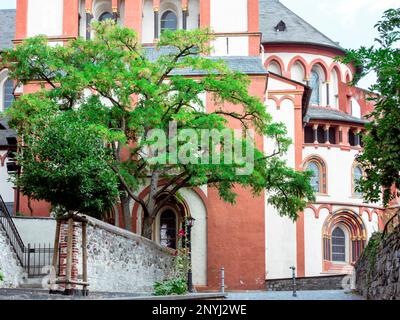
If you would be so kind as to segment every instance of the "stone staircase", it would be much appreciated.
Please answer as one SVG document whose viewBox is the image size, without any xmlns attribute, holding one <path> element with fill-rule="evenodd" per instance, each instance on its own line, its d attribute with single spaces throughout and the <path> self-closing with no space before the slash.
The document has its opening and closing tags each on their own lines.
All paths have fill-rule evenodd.
<svg viewBox="0 0 400 320">
<path fill-rule="evenodd" d="M 29 244 L 25 245 L 3 200 L 0 195 L 0 269 L 4 276 L 5 280 L 3 283 L 0 283 L 0 287 L 36 288 L 42 288 L 42 280 L 45 275 L 42 271 L 42 267 L 46 265 L 46 261 L 51 261 L 51 256 L 53 248 L 33 245 Z"/>
<path fill-rule="evenodd" d="M 24 269 L 19 260 L 16 253 L 13 248 L 10 241 L 1 225 L 0 226 L 0 269 L 4 277 L 4 282 L 0 283 L 0 287 L 17 287 L 21 283 L 22 283 L 26 277 L 27 279 Z"/>
</svg>

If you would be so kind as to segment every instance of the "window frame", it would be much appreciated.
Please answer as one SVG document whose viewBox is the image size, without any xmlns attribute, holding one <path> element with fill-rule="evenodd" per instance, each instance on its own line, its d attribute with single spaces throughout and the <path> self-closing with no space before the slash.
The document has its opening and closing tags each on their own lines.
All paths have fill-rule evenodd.
<svg viewBox="0 0 400 320">
<path fill-rule="evenodd" d="M 322 104 L 322 98 L 321 89 L 322 85 L 321 74 L 316 69 L 312 69 L 310 75 L 310 86 L 312 90 L 312 93 L 310 99 L 310 104 L 314 106 L 321 106 Z M 314 88 L 312 86 L 312 81 L 313 74 L 316 74 L 318 78 L 317 77 L 318 89 L 319 90 L 315 91 L 314 92 Z M 313 93 L 316 92 L 318 93 L 318 103 L 316 103 L 312 100 L 313 98 Z"/>
<path fill-rule="evenodd" d="M 355 191 L 357 183 L 356 180 L 355 171 L 358 167 L 360 169 L 361 173 L 360 179 L 365 176 L 365 172 L 362 167 L 358 162 L 354 162 L 351 169 L 351 181 L 352 185 L 351 186 L 351 193 L 353 198 L 363 198 L 363 193 L 359 192 Z"/>
<path fill-rule="evenodd" d="M 161 35 L 164 30 L 168 30 L 175 31 L 179 30 L 179 18 L 177 13 L 173 9 L 169 8 L 167 9 L 165 9 L 160 15 L 159 25 L 160 35 Z M 171 13 L 175 16 L 176 22 L 176 27 L 174 30 L 169 28 L 164 28 L 163 30 L 163 18 L 167 13 Z"/>
<path fill-rule="evenodd" d="M 316 155 L 312 155 L 305 159 L 302 166 L 304 171 L 307 171 L 309 164 L 312 162 L 316 163 L 316 164 L 319 169 L 320 174 L 319 177 L 319 184 L 320 188 L 318 192 L 314 191 L 317 195 L 327 195 L 328 193 L 327 168 L 326 163 L 321 157 Z"/>
<path fill-rule="evenodd" d="M 167 206 L 162 209 L 158 215 L 157 219 L 156 232 L 156 242 L 165 248 L 173 250 L 176 250 L 178 247 L 178 242 L 179 222 L 179 216 L 175 209 L 171 207 Z M 161 221 L 162 215 L 168 211 L 169 211 L 173 213 L 175 217 L 175 248 L 163 245 L 161 242 L 161 226 L 162 228 Z"/>
<path fill-rule="evenodd" d="M 347 244 L 348 240 L 347 233 L 341 225 L 337 225 L 333 227 L 331 234 L 331 261 L 334 263 L 347 263 L 348 259 L 348 249 L 349 249 Z M 336 246 L 340 246 L 336 244 L 335 246 L 333 243 L 334 233 L 336 230 L 340 230 L 342 232 L 343 236 L 343 251 L 344 259 L 342 260 L 335 260 L 334 257 L 334 252 L 333 247 Z M 340 251 L 340 253 L 336 252 L 336 254 L 342 254 Z"/>
</svg>

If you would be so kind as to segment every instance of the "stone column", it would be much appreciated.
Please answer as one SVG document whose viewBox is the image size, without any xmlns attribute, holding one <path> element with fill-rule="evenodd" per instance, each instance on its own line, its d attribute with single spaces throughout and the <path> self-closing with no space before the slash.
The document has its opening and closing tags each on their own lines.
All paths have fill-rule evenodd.
<svg viewBox="0 0 400 320">
<path fill-rule="evenodd" d="M 348 138 L 348 134 L 350 129 L 348 126 L 343 126 L 341 127 L 340 128 L 340 129 L 342 133 L 342 141 L 341 145 L 347 147 L 351 146 L 350 145 Z"/>
<path fill-rule="evenodd" d="M 330 106 L 330 94 L 329 81 L 326 81 L 326 88 L 327 102 L 327 106 Z"/>
<path fill-rule="evenodd" d="M 183 30 L 187 30 L 187 19 L 189 11 L 188 10 L 188 0 L 182 0 L 182 26 Z"/>
<path fill-rule="evenodd" d="M 318 126 L 319 128 L 318 124 L 317 124 L 313 125 L 314 143 L 314 144 L 318 144 Z"/>
<path fill-rule="evenodd" d="M 85 6 L 86 12 L 86 40 L 89 40 L 91 37 L 91 26 L 90 28 L 91 21 L 93 17 L 92 12 L 92 0 L 86 0 Z"/>
<path fill-rule="evenodd" d="M 330 125 L 325 125 L 324 128 L 324 139 L 326 144 L 330 144 L 329 135 L 329 133 Z"/>
<path fill-rule="evenodd" d="M 68 281 L 77 282 L 78 280 L 78 258 L 77 235 L 77 225 L 72 219 L 61 221 L 60 230 L 60 261 L 59 272 L 60 279 Z M 69 284 L 65 285 L 60 285 L 60 289 L 66 290 L 66 292 L 70 294 L 73 293 L 76 288 L 76 284 Z M 67 254 L 70 252 L 70 255 Z"/>
<path fill-rule="evenodd" d="M 356 147 L 361 147 L 361 140 L 360 135 L 361 131 L 358 127 L 358 129 L 356 129 L 354 133 L 355 135 L 355 143 Z"/>
<path fill-rule="evenodd" d="M 154 20 L 154 40 L 156 41 L 159 37 L 159 16 L 160 4 L 160 0 L 153 0 L 153 4 Z"/>
<path fill-rule="evenodd" d="M 112 0 L 112 11 L 114 18 L 114 20 L 116 23 L 119 16 L 118 1 L 119 0 Z"/>
</svg>

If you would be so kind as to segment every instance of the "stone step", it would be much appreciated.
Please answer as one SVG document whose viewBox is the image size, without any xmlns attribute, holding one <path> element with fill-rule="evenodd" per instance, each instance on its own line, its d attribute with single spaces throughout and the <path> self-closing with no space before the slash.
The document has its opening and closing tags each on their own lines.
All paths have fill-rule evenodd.
<svg viewBox="0 0 400 320">
<path fill-rule="evenodd" d="M 33 277 L 29 278 L 25 278 L 23 282 L 21 284 L 20 282 L 19 288 L 24 289 L 41 289 L 43 288 L 42 283 L 43 278 L 41 277 Z"/>
</svg>

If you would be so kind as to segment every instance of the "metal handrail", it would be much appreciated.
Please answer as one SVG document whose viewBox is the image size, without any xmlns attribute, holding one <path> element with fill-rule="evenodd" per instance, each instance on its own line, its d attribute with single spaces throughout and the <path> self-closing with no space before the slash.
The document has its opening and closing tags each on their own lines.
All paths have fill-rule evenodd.
<svg viewBox="0 0 400 320">
<path fill-rule="evenodd" d="M 44 265 L 51 265 L 51 254 L 54 254 L 55 249 L 49 244 L 37 245 L 36 244 L 25 246 L 25 245 L 9 212 L 0 194 L 0 226 L 4 230 L 21 265 L 25 270 L 28 276 L 42 276 L 41 270 Z M 59 258 L 60 254 L 58 254 Z"/>
<path fill-rule="evenodd" d="M 24 253 L 26 252 L 26 248 L 17 229 L 11 216 L 0 194 L 0 222 L 16 254 L 18 259 L 23 266 L 24 264 Z"/>
</svg>

